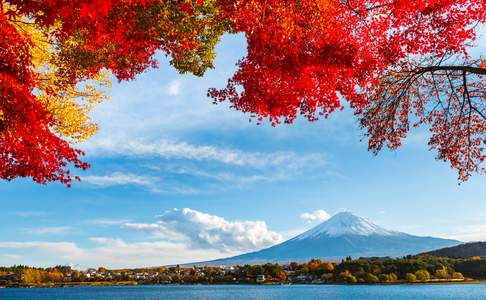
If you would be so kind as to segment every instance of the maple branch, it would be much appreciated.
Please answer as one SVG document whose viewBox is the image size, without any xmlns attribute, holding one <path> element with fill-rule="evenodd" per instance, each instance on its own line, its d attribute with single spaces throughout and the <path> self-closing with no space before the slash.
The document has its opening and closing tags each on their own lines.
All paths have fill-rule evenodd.
<svg viewBox="0 0 486 300">
<path fill-rule="evenodd" d="M 481 75 L 486 75 L 486 68 L 477 67 L 469 66 L 430 66 L 428 67 L 419 67 L 419 69 L 415 72 L 418 73 L 423 73 L 439 71 L 460 71 Z"/>
<path fill-rule="evenodd" d="M 471 98 L 473 98 L 470 93 L 467 86 L 467 73 L 475 74 L 480 75 L 486 75 L 486 68 L 481 67 L 467 66 L 442 66 L 436 65 L 438 66 L 418 67 L 414 71 L 410 71 L 411 75 L 409 76 L 413 77 L 420 74 L 430 73 L 434 76 L 434 72 L 441 71 L 445 71 L 445 75 L 449 82 L 452 94 L 455 94 L 457 100 L 458 97 L 454 90 L 454 86 L 451 79 L 452 74 L 449 72 L 462 72 L 461 76 L 463 80 L 462 84 L 463 86 L 464 94 L 462 106 L 463 107 L 467 99 L 471 114 L 473 110 L 480 115 L 479 116 L 486 120 L 486 115 L 473 105 Z M 440 99 L 438 96 L 438 102 Z"/>
<path fill-rule="evenodd" d="M 467 124 L 467 156 L 466 167 L 468 167 L 470 163 L 471 159 L 471 128 L 472 106 L 468 88 L 467 87 L 467 72 L 463 70 L 462 74 L 463 80 L 463 90 L 464 88 L 463 98 L 464 100 L 462 105 L 464 106 L 464 104 L 467 98 L 467 100 L 469 108 Z"/>
</svg>

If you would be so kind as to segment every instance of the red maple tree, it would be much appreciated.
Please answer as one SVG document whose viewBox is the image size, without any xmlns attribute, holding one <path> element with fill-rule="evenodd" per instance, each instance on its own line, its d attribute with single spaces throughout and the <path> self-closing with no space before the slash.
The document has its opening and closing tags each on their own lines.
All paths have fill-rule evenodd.
<svg viewBox="0 0 486 300">
<path fill-rule="evenodd" d="M 14 25 L 28 20 L 43 28 L 49 29 L 50 39 L 55 40 L 56 60 L 52 63 L 60 65 L 57 76 L 73 85 L 105 68 L 110 71 L 120 80 L 129 80 L 150 67 L 157 66 L 153 56 L 160 49 L 172 58 L 172 64 L 180 71 L 202 75 L 207 68 L 212 67 L 212 53 L 215 42 L 225 29 L 225 21 L 219 19 L 213 5 L 205 4 L 200 0 L 189 1 L 109 0 L 0 0 L 0 178 L 10 180 L 19 177 L 30 177 L 37 182 L 59 181 L 66 184 L 71 182 L 70 165 L 83 169 L 89 166 L 80 160 L 82 153 L 52 131 L 53 121 L 36 98 L 35 90 L 40 80 L 33 71 L 29 37 Z"/>
<path fill-rule="evenodd" d="M 209 95 L 217 102 L 229 101 L 234 108 L 251 114 L 261 120 L 267 117 L 274 126 L 282 120 L 289 124 L 300 114 L 313 121 L 343 107 L 342 100 L 348 101 L 355 110 L 369 137 L 369 149 L 376 153 L 385 145 L 395 149 L 408 134 L 410 119 L 417 118 L 415 125 L 428 124 L 432 133 L 430 147 L 439 151 L 438 158 L 449 161 L 452 167 L 459 170 L 459 179 L 466 180 L 472 172 L 485 172 L 481 165 L 485 158 L 486 133 L 484 67 L 469 59 L 466 50 L 467 43 L 475 40 L 475 25 L 485 21 L 486 5 L 485 0 L 357 0 L 289 1 L 267 0 L 234 1 L 222 1 L 235 31 L 244 33 L 248 42 L 248 54 L 239 64 L 239 68 L 223 90 L 210 89 Z M 448 106 L 445 110 L 437 110 L 437 103 Z"/>
<path fill-rule="evenodd" d="M 433 134 L 429 145 L 438 151 L 438 158 L 449 161 L 459 172 L 460 179 L 465 180 L 474 172 L 485 172 L 481 165 L 485 158 L 484 64 L 480 61 L 471 61 L 466 52 L 467 43 L 475 39 L 475 24 L 486 22 L 486 2 L 482 0 L 251 0 L 244 1 L 219 0 L 0 0 L 0 178 L 12 179 L 18 176 L 29 176 L 38 182 L 59 181 L 67 183 L 71 180 L 68 169 L 70 163 L 81 168 L 88 167 L 78 159 L 81 153 L 50 130 L 51 120 L 37 103 L 34 91 L 38 80 L 31 71 L 31 61 L 28 49 L 29 40 L 9 22 L 22 15 L 42 27 L 56 26 L 54 34 L 59 50 L 58 57 L 66 68 L 58 71 L 72 82 L 103 69 L 108 69 L 121 80 L 129 80 L 150 67 L 156 66 L 155 51 L 161 50 L 171 57 L 173 65 L 180 71 L 202 75 L 212 64 L 214 45 L 223 32 L 244 33 L 248 43 L 248 55 L 238 63 L 239 68 L 223 90 L 212 89 L 207 93 L 217 102 L 230 101 L 233 108 L 249 113 L 260 120 L 269 119 L 272 124 L 292 123 L 300 113 L 312 122 L 343 107 L 342 101 L 348 101 L 357 114 L 369 137 L 369 149 L 377 153 L 385 145 L 396 149 L 409 131 L 410 123 L 429 126 Z"/>
<path fill-rule="evenodd" d="M 31 69 L 28 45 L 30 41 L 20 35 L 7 20 L 5 16 L 0 14 L 0 55 L 1 59 L 0 68 L 0 178 L 10 180 L 19 176 L 26 177 L 31 177 L 36 181 L 42 183 L 49 181 L 57 181 L 68 184 L 71 180 L 69 170 L 64 169 L 68 163 L 72 163 L 76 166 L 83 169 L 87 168 L 87 164 L 80 161 L 79 156 L 82 152 L 72 148 L 68 143 L 52 133 L 49 127 L 51 121 L 35 98 L 33 89 L 37 85 Z"/>
</svg>

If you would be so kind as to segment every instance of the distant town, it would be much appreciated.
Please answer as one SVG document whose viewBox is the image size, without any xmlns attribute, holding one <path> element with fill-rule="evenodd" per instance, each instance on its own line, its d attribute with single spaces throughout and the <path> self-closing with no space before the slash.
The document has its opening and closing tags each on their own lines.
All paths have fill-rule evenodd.
<svg viewBox="0 0 486 300">
<path fill-rule="evenodd" d="M 464 259 L 445 258 L 429 256 L 408 256 L 399 259 L 385 258 L 369 258 L 353 259 L 349 257 L 338 263 L 325 261 L 320 259 L 314 259 L 306 263 L 292 263 L 285 265 L 269 263 L 261 265 L 229 266 L 203 266 L 185 267 L 179 266 L 133 269 L 124 269 L 110 270 L 105 268 L 91 269 L 80 271 L 67 266 L 60 266 L 49 268 L 35 268 L 24 266 L 0 267 L 0 287 L 48 287 L 71 286 L 126 285 L 179 284 L 385 284 L 475 282 L 486 279 L 486 257 L 472 257 Z"/>
</svg>

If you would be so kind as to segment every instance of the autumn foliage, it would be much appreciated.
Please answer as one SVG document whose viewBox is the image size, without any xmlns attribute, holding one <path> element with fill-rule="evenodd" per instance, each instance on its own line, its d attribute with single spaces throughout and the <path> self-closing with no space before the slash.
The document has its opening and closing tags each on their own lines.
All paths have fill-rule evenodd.
<svg viewBox="0 0 486 300">
<path fill-rule="evenodd" d="M 73 143 L 87 139 L 95 132 L 96 126 L 91 122 L 88 113 L 95 104 L 103 100 L 103 88 L 109 86 L 109 78 L 104 72 L 109 71 L 121 80 L 129 80 L 149 67 L 157 66 L 153 56 L 157 50 L 161 50 L 171 57 L 173 65 L 180 71 L 202 75 L 206 69 L 212 67 L 214 48 L 219 38 L 227 29 L 226 22 L 220 16 L 215 1 L 126 1 L 90 0 L 82 1 L 60 0 L 22 1 L 0 1 L 0 152 L 0 178 L 9 180 L 19 177 L 30 177 L 40 183 L 58 181 L 69 184 L 71 180 L 69 165 L 84 169 L 89 166 L 80 160 L 82 152 L 72 147 Z"/>
<path fill-rule="evenodd" d="M 70 183 L 69 163 L 81 168 L 88 166 L 80 160 L 81 152 L 74 149 L 72 143 L 89 138 L 96 129 L 88 114 L 93 105 L 103 100 L 103 88 L 109 86 L 107 71 L 120 80 L 130 80 L 148 68 L 157 66 L 154 54 L 160 50 L 169 57 L 173 66 L 181 72 L 200 75 L 213 66 L 214 48 L 223 33 L 243 33 L 247 39 L 248 53 L 238 64 L 238 69 L 223 89 L 212 89 L 207 93 L 217 102 L 230 102 L 233 108 L 250 114 L 260 120 L 267 119 L 273 124 L 292 123 L 300 114 L 312 121 L 343 108 L 343 101 L 349 102 L 369 138 L 369 149 L 376 153 L 386 146 L 396 149 L 407 135 L 411 124 L 428 126 L 432 134 L 430 146 L 438 151 L 438 158 L 449 161 L 452 167 L 458 169 L 460 179 L 465 180 L 474 172 L 485 172 L 481 165 L 485 158 L 485 115 L 484 62 L 471 60 L 466 53 L 466 46 L 475 39 L 475 25 L 486 22 L 486 3 L 482 0 L 285 0 L 172 0 L 0 0 L 0 165 L 0 178 L 31 177 L 37 182 L 58 181 Z M 91 84 L 89 90 L 83 89 L 86 83 Z"/>
<path fill-rule="evenodd" d="M 37 84 L 37 79 L 32 69 L 29 47 L 31 41 L 26 37 L 19 34 L 7 20 L 4 15 L 0 15 L 0 52 L 2 59 L 0 69 L 0 177 L 9 180 L 18 176 L 31 177 L 37 182 L 56 181 L 66 183 L 70 182 L 69 170 L 64 169 L 68 163 L 72 163 L 77 167 L 85 169 L 87 165 L 79 160 L 80 151 L 71 148 L 69 144 L 51 131 L 52 117 L 48 115 L 34 94 L 34 89 Z"/>
</svg>

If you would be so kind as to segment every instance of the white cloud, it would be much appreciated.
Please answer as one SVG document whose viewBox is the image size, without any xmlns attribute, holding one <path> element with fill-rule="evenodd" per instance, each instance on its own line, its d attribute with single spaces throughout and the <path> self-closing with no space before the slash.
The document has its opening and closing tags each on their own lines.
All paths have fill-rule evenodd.
<svg viewBox="0 0 486 300">
<path fill-rule="evenodd" d="M 119 185 L 136 185 L 144 187 L 150 191 L 157 192 L 183 194 L 191 194 L 202 193 L 216 189 L 237 188 L 258 183 L 287 180 L 300 174 L 308 173 L 329 163 L 326 154 L 300 154 L 292 152 L 277 151 L 273 152 L 251 152 L 211 145 L 200 145 L 164 139 L 153 142 L 112 137 L 92 142 L 86 151 L 104 157 L 129 157 L 134 164 L 130 165 L 130 170 L 143 168 L 146 175 L 142 176 L 133 174 L 129 172 L 125 173 L 119 172 L 106 175 L 90 175 L 82 177 L 83 182 L 100 187 L 109 187 Z M 201 180 L 194 185 L 189 186 L 187 182 L 180 180 L 180 176 L 172 176 L 175 175 L 187 175 Z"/>
<path fill-rule="evenodd" d="M 73 228 L 68 226 L 61 226 L 59 227 L 43 227 L 26 229 L 25 231 L 30 234 L 43 235 L 49 235 L 64 234 L 73 230 Z"/>
<path fill-rule="evenodd" d="M 32 250 L 38 251 L 47 254 L 64 259 L 73 258 L 80 258 L 83 254 L 83 250 L 78 247 L 75 243 L 67 242 L 54 242 L 34 241 L 29 242 L 0 242 L 0 249 L 6 249 L 27 250 L 31 251 Z"/>
<path fill-rule="evenodd" d="M 98 245 L 92 253 L 87 255 L 90 261 L 99 261 L 100 264 L 109 265 L 122 266 L 156 266 L 169 264 L 186 263 L 215 259 L 223 255 L 220 251 L 209 249 L 189 249 L 186 245 L 179 243 L 175 243 L 163 241 L 129 243 L 121 239 L 111 238 L 96 237 L 90 239 Z"/>
<path fill-rule="evenodd" d="M 61 264 L 71 265 L 81 269 L 89 267 L 95 267 L 104 266 L 110 268 L 132 268 L 139 267 L 158 266 L 170 264 L 178 264 L 208 260 L 222 257 L 224 255 L 229 255 L 216 250 L 206 249 L 202 250 L 188 249 L 184 244 L 158 241 L 156 242 L 144 242 L 130 243 L 118 238 L 111 238 L 96 237 L 89 239 L 96 245 L 93 247 L 80 247 L 74 243 L 68 242 L 0 242 L 0 249 L 15 250 L 16 252 L 15 256 L 8 254 L 0 254 L 0 265 L 27 264 L 33 266 L 46 267 Z"/>
<path fill-rule="evenodd" d="M 93 220 L 88 220 L 87 223 L 97 225 L 108 226 L 119 225 L 129 222 L 129 220 L 125 219 L 95 219 Z"/>
<path fill-rule="evenodd" d="M 165 171 L 175 174 L 180 175 L 186 175 L 217 181 L 222 183 L 229 184 L 233 187 L 239 187 L 260 182 L 273 182 L 283 180 L 289 178 L 289 172 L 286 172 L 286 168 L 279 168 L 275 170 L 264 173 L 260 171 L 258 174 L 250 174 L 244 175 L 226 171 L 217 172 L 213 171 L 207 171 L 190 167 L 185 167 L 178 166 L 174 167 L 170 167 L 165 169 Z"/>
<path fill-rule="evenodd" d="M 108 187 L 122 185 L 137 185 L 148 188 L 152 190 L 157 190 L 155 178 L 127 173 L 116 172 L 109 175 L 97 176 L 99 175 L 88 175 L 82 177 L 82 181 L 95 186 L 104 187 Z"/>
<path fill-rule="evenodd" d="M 270 246 L 283 240 L 282 235 L 269 230 L 265 222 L 261 221 L 228 221 L 221 217 L 208 214 L 187 208 L 170 210 L 159 216 L 156 223 L 147 224 L 127 223 L 122 227 L 129 229 L 146 232 L 150 234 L 184 242 L 194 249 L 216 249 L 227 252 L 239 252 L 250 251 Z"/>
<path fill-rule="evenodd" d="M 181 81 L 176 79 L 176 80 L 171 81 L 167 86 L 166 94 L 170 96 L 177 96 L 180 94 L 182 83 Z"/>
<path fill-rule="evenodd" d="M 93 175 L 81 176 L 81 182 L 90 185 L 94 187 L 105 188 L 116 186 L 139 186 L 144 188 L 151 192 L 156 193 L 185 194 L 196 194 L 200 193 L 200 190 L 184 184 L 185 183 L 171 182 L 164 183 L 162 177 L 154 176 L 142 176 L 129 173 L 116 172 L 108 175 Z M 103 225 L 110 225 L 108 224 L 100 224 Z"/>
<path fill-rule="evenodd" d="M 330 214 L 325 211 L 321 209 L 318 209 L 318 210 L 311 212 L 305 212 L 300 215 L 300 218 L 309 223 L 318 221 L 321 222 L 322 222 L 330 218 L 331 217 Z"/>
<path fill-rule="evenodd" d="M 298 154 L 291 152 L 274 152 L 270 153 L 248 152 L 227 148 L 223 148 L 212 145 L 196 145 L 184 142 L 169 140 L 160 140 L 157 142 L 151 142 L 113 138 L 100 140 L 87 145 L 87 152 L 107 156 L 138 156 L 157 157 L 169 159 L 186 159 L 200 161 L 214 161 L 230 165 L 257 168 L 284 166 L 287 168 L 299 168 L 305 165 L 321 165 L 327 163 L 327 159 L 325 155 L 321 154 Z"/>
</svg>

